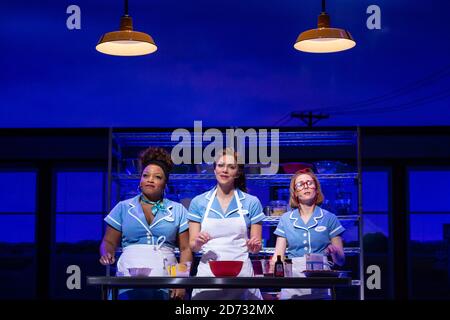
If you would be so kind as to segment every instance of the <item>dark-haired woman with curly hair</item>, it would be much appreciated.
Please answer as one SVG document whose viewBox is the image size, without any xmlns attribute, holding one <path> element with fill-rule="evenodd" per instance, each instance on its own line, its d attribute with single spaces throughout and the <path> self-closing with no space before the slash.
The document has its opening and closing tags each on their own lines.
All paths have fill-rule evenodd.
<svg viewBox="0 0 450 320">
<path fill-rule="evenodd" d="M 253 270 L 251 261 L 249 257 L 249 252 L 256 253 L 261 249 L 262 226 L 261 221 L 265 218 L 259 198 L 246 193 L 244 170 L 244 164 L 238 164 L 238 154 L 233 150 L 228 148 L 220 152 L 214 163 L 214 168 L 217 184 L 213 189 L 194 198 L 191 202 L 188 215 L 189 223 L 191 249 L 196 252 L 201 250 L 202 256 L 198 268 L 197 276 L 214 276 L 209 265 L 210 260 L 224 260 L 243 261 L 243 266 L 238 276 L 245 277 L 253 277 Z M 249 300 L 258 300 L 262 299 L 259 289 L 194 289 L 192 293 L 192 300 L 206 300 L 213 299 L 234 300 L 238 299 Z"/>
<path fill-rule="evenodd" d="M 148 148 L 141 153 L 139 157 L 141 169 L 141 176 L 139 186 L 140 194 L 132 198 L 120 202 L 116 205 L 105 219 L 107 227 L 100 249 L 100 261 L 104 266 L 115 262 L 114 252 L 120 243 L 124 251 L 117 262 L 117 275 L 124 276 L 130 276 L 129 268 L 152 268 L 150 276 L 161 276 L 166 275 L 166 266 L 177 263 L 173 250 L 178 246 L 180 250 L 180 263 L 192 263 L 192 253 L 189 246 L 189 236 L 187 218 L 187 211 L 182 205 L 164 197 L 164 190 L 169 178 L 169 173 L 174 166 L 169 153 L 161 148 Z M 170 298 L 183 299 L 185 293 L 184 289 L 175 289 L 169 294 L 169 289 L 127 289 L 119 291 L 119 299 L 158 299 L 165 300 Z"/>
</svg>

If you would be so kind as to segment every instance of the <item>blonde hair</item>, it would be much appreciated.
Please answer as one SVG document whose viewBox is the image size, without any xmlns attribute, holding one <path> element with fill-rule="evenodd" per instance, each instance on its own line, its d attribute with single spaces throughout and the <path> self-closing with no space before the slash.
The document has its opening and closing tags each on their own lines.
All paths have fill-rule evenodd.
<svg viewBox="0 0 450 320">
<path fill-rule="evenodd" d="M 317 177 L 311 169 L 307 168 L 308 169 L 304 169 L 297 171 L 291 179 L 290 186 L 290 196 L 289 205 L 293 208 L 297 208 L 299 207 L 299 203 L 298 198 L 296 195 L 295 186 L 295 182 L 298 176 L 303 175 L 309 175 L 313 180 L 315 184 L 316 190 L 316 196 L 314 202 L 317 206 L 322 204 L 324 200 L 324 196 L 322 192 L 320 183 Z"/>
</svg>

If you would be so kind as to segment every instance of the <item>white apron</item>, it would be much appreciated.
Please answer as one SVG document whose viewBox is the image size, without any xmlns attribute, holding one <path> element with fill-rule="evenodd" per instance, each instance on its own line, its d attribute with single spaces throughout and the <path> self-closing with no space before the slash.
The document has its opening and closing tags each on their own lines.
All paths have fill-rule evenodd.
<svg viewBox="0 0 450 320">
<path fill-rule="evenodd" d="M 222 219 L 213 219 L 208 217 L 209 212 L 216 195 L 217 188 L 213 193 L 207 206 L 201 226 L 201 232 L 207 232 L 211 238 L 202 248 L 202 257 L 198 266 L 197 276 L 214 277 L 208 262 L 210 260 L 225 260 L 244 261 L 243 266 L 238 277 L 251 277 L 254 275 L 251 261 L 248 254 L 247 242 L 248 238 L 247 231 L 247 226 L 244 217 L 244 212 L 236 190 L 234 192 L 234 196 L 237 202 L 239 217 Z M 194 289 L 192 293 L 192 300 L 263 300 L 259 289 Z"/>
<path fill-rule="evenodd" d="M 330 299 L 331 297 L 329 289 L 316 288 L 312 289 L 308 288 L 290 289 L 282 289 L 280 293 L 280 300 L 295 299 L 303 299 L 307 300 L 314 299 Z M 293 268 L 292 273 L 292 277 L 306 277 L 302 271 L 306 270 L 306 257 L 296 257 L 292 259 Z M 327 257 L 324 256 L 324 270 L 330 270 L 328 263 Z"/>
<path fill-rule="evenodd" d="M 149 276 L 164 276 L 168 275 L 166 267 L 170 264 L 176 264 L 177 262 L 173 249 L 167 246 L 163 246 L 165 239 L 162 235 L 158 240 L 156 245 L 144 244 L 140 244 L 130 245 L 124 248 L 122 253 L 117 263 L 117 276 L 130 276 L 128 268 L 153 268 Z"/>
</svg>

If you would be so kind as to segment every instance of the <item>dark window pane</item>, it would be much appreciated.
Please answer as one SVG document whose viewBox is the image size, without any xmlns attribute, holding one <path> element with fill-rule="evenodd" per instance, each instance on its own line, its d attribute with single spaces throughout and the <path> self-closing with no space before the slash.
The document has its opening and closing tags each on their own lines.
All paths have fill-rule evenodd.
<svg viewBox="0 0 450 320">
<path fill-rule="evenodd" d="M 449 278 L 450 273 L 448 261 L 450 238 L 450 213 L 446 214 L 410 214 L 410 234 L 411 238 L 410 245 L 410 259 L 409 264 L 412 282 L 411 289 L 412 298 L 417 299 L 450 299 L 450 293 Z"/>
<path fill-rule="evenodd" d="M 363 233 L 365 234 L 378 233 L 382 234 L 386 237 L 390 236 L 389 235 L 389 224 L 388 215 L 386 214 L 364 214 L 363 219 Z"/>
<path fill-rule="evenodd" d="M 35 258 L 36 252 L 34 244 L 28 244 L 8 243 L 2 242 L 0 245 L 0 281 L 1 285 L 0 296 L 0 300 L 7 299 L 32 299 L 36 297 L 36 260 Z M 0 220 L 0 225 L 3 225 L 3 220 Z M 4 230 L 8 228 L 7 226 Z"/>
<path fill-rule="evenodd" d="M 346 247 L 359 247 L 359 234 L 358 229 L 359 231 L 358 223 L 357 221 L 349 220 L 345 220 L 341 219 L 341 221 L 340 221 L 342 225 L 346 230 L 345 231 L 341 236 L 343 239 Z"/>
<path fill-rule="evenodd" d="M 61 243 L 74 243 L 89 240 L 93 240 L 100 241 L 102 236 L 102 232 L 103 216 L 99 214 L 56 214 L 56 242 Z"/>
<path fill-rule="evenodd" d="M 0 299 L 13 299 L 34 298 L 35 294 L 35 281 L 36 277 L 35 270 L 35 214 L 0 214 L 0 226 L 2 226 L 2 231 L 0 234 L 0 256 L 1 266 L 0 281 L 2 288 L 0 295 Z"/>
<path fill-rule="evenodd" d="M 363 212 L 389 212 L 389 173 L 386 171 L 370 171 L 368 172 L 363 172 L 362 178 L 363 186 L 362 184 L 363 206 Z"/>
<path fill-rule="evenodd" d="M 364 248 L 366 256 L 373 255 L 382 255 L 383 265 L 388 263 L 383 259 L 387 259 L 389 248 L 389 223 L 388 214 L 364 214 L 363 218 L 364 244 Z M 379 258 L 373 257 L 373 262 Z M 385 268 L 385 272 L 389 271 Z"/>
<path fill-rule="evenodd" d="M 35 214 L 0 214 L 0 226 L 2 227 L 2 231 L 0 234 L 0 242 L 9 243 L 35 243 Z"/>
<path fill-rule="evenodd" d="M 410 187 L 410 212 L 450 212 L 450 201 L 447 200 L 448 198 L 450 187 L 450 170 L 446 171 L 442 170 L 443 171 L 410 171 L 409 175 Z M 432 188 L 433 198 L 436 201 L 424 201 L 424 191 L 429 192 Z"/>
<path fill-rule="evenodd" d="M 440 241 L 444 240 L 444 231 L 445 225 L 450 225 L 450 213 L 446 214 L 410 214 L 410 239 L 413 241 L 425 242 L 436 241 Z"/>
<path fill-rule="evenodd" d="M 35 213 L 36 199 L 36 172 L 0 172 L 0 212 L 15 213 L 13 212 L 31 213 Z"/>
<path fill-rule="evenodd" d="M 57 172 L 57 198 L 56 209 L 57 213 L 68 212 L 103 212 L 104 202 L 103 194 L 104 186 L 104 173 L 100 172 Z"/>
</svg>

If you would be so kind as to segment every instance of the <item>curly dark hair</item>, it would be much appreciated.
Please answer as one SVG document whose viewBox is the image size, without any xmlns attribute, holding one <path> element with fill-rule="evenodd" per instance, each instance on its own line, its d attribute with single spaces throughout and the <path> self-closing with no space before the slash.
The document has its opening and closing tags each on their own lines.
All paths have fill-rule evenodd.
<svg viewBox="0 0 450 320">
<path fill-rule="evenodd" d="M 160 166 L 163 170 L 166 176 L 166 178 L 168 181 L 169 175 L 174 165 L 170 153 L 163 148 L 157 147 L 149 147 L 141 152 L 139 155 L 139 162 L 141 175 L 144 169 L 150 164 L 155 164 Z"/>
</svg>

